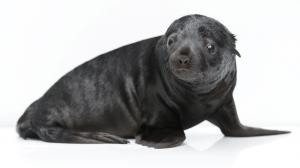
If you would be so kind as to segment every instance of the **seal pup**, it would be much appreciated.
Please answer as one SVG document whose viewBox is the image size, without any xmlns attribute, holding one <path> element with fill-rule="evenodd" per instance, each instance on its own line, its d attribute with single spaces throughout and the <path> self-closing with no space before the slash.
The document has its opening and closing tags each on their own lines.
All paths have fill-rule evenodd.
<svg viewBox="0 0 300 168">
<path fill-rule="evenodd" d="M 187 15 L 173 22 L 164 35 L 144 40 L 122 47 L 101 55 L 77 67 L 58 80 L 43 96 L 31 104 L 18 121 L 17 126 L 17 131 L 22 138 L 33 138 L 48 142 L 69 143 L 128 143 L 127 138 L 135 138 L 138 144 L 156 148 L 165 148 L 180 145 L 185 139 L 184 130 L 192 127 L 206 120 L 219 127 L 225 136 L 243 137 L 282 134 L 289 132 L 287 131 L 269 130 L 245 126 L 240 123 L 232 94 L 236 83 L 236 64 L 235 57 L 240 55 L 235 46 L 235 36 L 223 25 L 215 19 L 201 15 Z"/>
</svg>

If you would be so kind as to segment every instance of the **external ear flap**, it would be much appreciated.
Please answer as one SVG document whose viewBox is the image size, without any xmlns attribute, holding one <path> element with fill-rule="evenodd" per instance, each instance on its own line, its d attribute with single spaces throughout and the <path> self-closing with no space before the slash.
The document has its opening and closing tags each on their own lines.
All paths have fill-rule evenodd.
<svg viewBox="0 0 300 168">
<path fill-rule="evenodd" d="M 239 57 L 241 57 L 240 53 L 235 49 L 233 49 L 233 54 Z"/>
<path fill-rule="evenodd" d="M 234 47 L 232 51 L 234 55 L 239 56 L 237 57 L 241 57 L 240 53 L 235 49 L 235 43 L 237 40 L 235 35 L 233 34 L 231 34 L 231 36 L 233 43 L 233 47 Z"/>
</svg>

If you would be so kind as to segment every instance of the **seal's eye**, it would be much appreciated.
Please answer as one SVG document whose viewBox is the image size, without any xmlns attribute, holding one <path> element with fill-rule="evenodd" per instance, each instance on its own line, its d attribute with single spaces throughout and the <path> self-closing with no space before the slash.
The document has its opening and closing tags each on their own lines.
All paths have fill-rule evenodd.
<svg viewBox="0 0 300 168">
<path fill-rule="evenodd" d="M 211 54 L 215 54 L 216 48 L 213 44 L 208 44 L 206 47 L 208 52 Z"/>
<path fill-rule="evenodd" d="M 167 42 L 167 46 L 170 47 L 175 43 L 177 39 L 176 35 L 172 35 L 168 38 Z"/>
<path fill-rule="evenodd" d="M 169 47 L 170 46 L 174 43 L 174 40 L 171 38 L 169 38 L 167 43 Z"/>
</svg>

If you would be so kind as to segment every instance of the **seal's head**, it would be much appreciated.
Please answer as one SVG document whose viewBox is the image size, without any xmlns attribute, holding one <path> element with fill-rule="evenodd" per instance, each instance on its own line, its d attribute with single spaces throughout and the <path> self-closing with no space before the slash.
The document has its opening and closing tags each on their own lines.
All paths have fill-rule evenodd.
<svg viewBox="0 0 300 168">
<path fill-rule="evenodd" d="M 167 58 L 166 59 L 168 68 L 169 68 L 174 76 L 179 79 L 184 81 L 202 83 L 208 85 L 214 84 L 223 79 L 226 75 L 235 65 L 235 55 L 239 55 L 235 48 L 235 36 L 229 32 L 226 27 L 219 22 L 211 18 L 200 15 L 187 15 L 173 22 L 164 36 L 164 43 L 167 54 Z"/>
</svg>

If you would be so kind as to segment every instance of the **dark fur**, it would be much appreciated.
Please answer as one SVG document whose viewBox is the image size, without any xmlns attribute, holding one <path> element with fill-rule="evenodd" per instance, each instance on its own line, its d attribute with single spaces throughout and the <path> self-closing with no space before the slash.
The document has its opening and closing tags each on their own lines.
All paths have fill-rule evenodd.
<svg viewBox="0 0 300 168">
<path fill-rule="evenodd" d="M 232 96 L 236 81 L 236 74 L 235 55 L 240 55 L 235 48 L 235 37 L 219 22 L 211 18 L 199 15 L 189 15 L 177 20 L 170 26 L 165 35 L 148 39 L 128 45 L 99 56 L 79 66 L 61 78 L 39 99 L 33 103 L 29 107 L 19 120 L 16 129 L 22 138 L 34 138 L 49 142 L 76 143 L 129 143 L 125 138 L 136 138 L 136 143 L 157 148 L 173 147 L 182 143 L 185 138 L 184 130 L 194 126 L 205 120 L 209 121 L 219 127 L 225 136 L 235 136 L 239 137 L 280 134 L 288 132 L 284 131 L 268 130 L 243 126 L 239 121 Z M 214 43 L 214 53 L 208 53 L 207 44 Z M 187 61 L 186 65 L 181 63 L 181 61 Z"/>
</svg>

